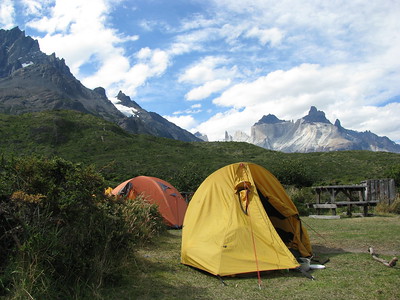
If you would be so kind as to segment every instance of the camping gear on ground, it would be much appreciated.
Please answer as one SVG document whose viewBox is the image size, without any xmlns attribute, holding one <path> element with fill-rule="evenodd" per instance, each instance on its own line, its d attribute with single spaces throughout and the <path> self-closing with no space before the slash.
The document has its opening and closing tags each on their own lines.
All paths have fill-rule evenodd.
<svg viewBox="0 0 400 300">
<path fill-rule="evenodd" d="M 218 276 L 222 276 L 261 271 L 298 268 L 300 264 L 295 257 L 312 257 L 312 250 L 307 231 L 302 225 L 297 208 L 288 196 L 279 181 L 269 171 L 258 165 L 244 162 L 229 165 L 217 170 L 206 178 L 194 194 L 189 204 L 185 215 L 182 233 L 181 262 L 185 264 L 208 272 Z"/>
<path fill-rule="evenodd" d="M 112 190 L 112 194 L 118 196 L 123 196 L 129 199 L 133 199 L 141 195 L 148 201 L 153 204 L 157 204 L 160 212 L 167 226 L 176 228 L 180 228 L 182 226 L 184 217 L 187 207 L 187 203 L 177 189 L 167 182 L 156 177 L 144 176 L 139 176 L 125 181 Z"/>
<path fill-rule="evenodd" d="M 301 257 L 297 259 L 299 260 L 297 261 L 300 261 L 300 268 L 307 272 L 308 271 L 310 270 L 310 265 L 311 259 L 302 257 Z"/>
<path fill-rule="evenodd" d="M 310 264 L 310 269 L 312 270 L 321 269 L 325 269 L 326 267 L 325 265 L 319 264 Z"/>
</svg>

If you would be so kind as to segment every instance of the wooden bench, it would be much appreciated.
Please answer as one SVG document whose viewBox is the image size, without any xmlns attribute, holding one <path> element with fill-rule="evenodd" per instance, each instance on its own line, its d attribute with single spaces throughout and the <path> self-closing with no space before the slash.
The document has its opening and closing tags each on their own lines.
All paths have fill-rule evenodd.
<svg viewBox="0 0 400 300">
<path fill-rule="evenodd" d="M 339 201 L 341 202 L 329 203 L 312 204 L 313 208 L 315 208 L 318 216 L 321 212 L 321 209 L 330 209 L 332 214 L 332 215 L 336 215 L 336 210 L 338 207 L 342 207 L 346 206 L 348 207 L 347 211 L 347 215 L 351 216 L 352 214 L 351 210 L 353 205 L 356 206 L 362 206 L 363 208 L 363 214 L 364 216 L 368 216 L 368 207 L 372 206 L 376 206 L 379 201 L 368 201 L 370 202 L 362 201 Z"/>
<path fill-rule="evenodd" d="M 319 214 L 320 216 L 321 209 L 331 209 L 332 215 L 336 215 L 336 211 L 337 205 L 335 204 L 328 203 L 324 203 L 322 204 L 312 204 L 313 208 L 315 208 L 318 216 Z"/>
</svg>

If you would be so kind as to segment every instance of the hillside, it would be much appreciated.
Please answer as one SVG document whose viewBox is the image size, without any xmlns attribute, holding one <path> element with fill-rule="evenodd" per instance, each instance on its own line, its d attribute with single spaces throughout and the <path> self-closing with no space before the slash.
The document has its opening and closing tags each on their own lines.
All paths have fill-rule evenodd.
<svg viewBox="0 0 400 300">
<path fill-rule="evenodd" d="M 384 177 L 388 169 L 395 165 L 400 165 L 400 154 L 384 152 L 355 151 L 301 153 L 286 153 L 268 150 L 251 144 L 239 142 L 186 142 L 146 135 L 129 134 L 115 124 L 94 116 L 74 111 L 61 111 L 28 113 L 16 116 L 0 114 L 0 153 L 7 157 L 18 155 L 30 155 L 34 154 L 50 156 L 56 155 L 72 161 L 95 165 L 104 175 L 111 187 L 126 179 L 140 175 L 156 176 L 169 181 L 180 190 L 194 189 L 209 174 L 222 166 L 239 161 L 248 161 L 262 165 L 280 178 L 298 168 L 312 178 L 313 184 L 340 183 L 357 183 L 365 179 Z"/>
</svg>

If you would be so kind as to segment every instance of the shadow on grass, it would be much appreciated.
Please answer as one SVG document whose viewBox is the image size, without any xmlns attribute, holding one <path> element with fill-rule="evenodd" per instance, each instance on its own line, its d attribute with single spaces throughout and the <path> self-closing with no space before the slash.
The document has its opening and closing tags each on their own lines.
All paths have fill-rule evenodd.
<svg viewBox="0 0 400 300">
<path fill-rule="evenodd" d="M 102 298 L 108 300 L 119 299 L 123 300 L 128 299 L 154 300 L 169 299 L 200 299 L 209 300 L 213 299 L 207 292 L 207 288 L 199 286 L 198 282 L 190 282 L 190 278 L 193 277 L 188 268 L 180 263 L 180 238 L 179 233 L 172 231 L 168 231 L 160 236 L 157 241 L 140 248 L 129 261 L 127 270 L 124 274 L 120 274 L 122 279 L 118 285 L 103 291 Z"/>
<path fill-rule="evenodd" d="M 170 282 L 174 279 L 168 279 L 166 274 L 161 274 L 170 272 L 169 268 L 146 261 L 141 261 L 139 264 L 141 265 L 140 270 L 135 270 L 128 276 L 125 275 L 124 278 L 119 285 L 111 289 L 107 289 L 102 295 L 102 299 L 108 299 L 106 300 L 116 299 L 126 300 L 129 299 L 153 300 L 170 299 L 198 299 L 211 300 L 212 297 L 206 297 L 206 288 L 197 287 L 187 283 L 188 282 Z M 205 295 L 193 297 L 190 295 Z"/>
<path fill-rule="evenodd" d="M 316 264 L 322 264 L 324 265 L 329 264 L 330 258 L 348 253 L 350 253 L 349 252 L 341 248 L 335 247 L 329 247 L 324 245 L 316 244 L 312 246 L 313 251 L 313 255 L 314 255 L 312 260 L 311 263 Z"/>
<path fill-rule="evenodd" d="M 197 272 L 203 276 L 220 283 L 221 286 L 233 286 L 238 283 L 238 280 L 254 279 L 254 282 L 257 283 L 258 279 L 258 273 L 256 272 L 243 273 L 232 275 L 225 276 L 219 277 L 221 276 L 216 276 L 205 271 L 191 266 L 186 266 L 195 272 Z M 272 279 L 289 278 L 302 278 L 307 277 L 303 273 L 296 269 L 283 269 L 279 270 L 260 271 L 260 277 L 261 281 L 266 280 Z M 307 273 L 311 274 L 312 272 L 311 270 Z"/>
<path fill-rule="evenodd" d="M 333 247 L 328 247 L 324 245 L 316 244 L 312 246 L 312 247 L 314 254 L 321 255 L 325 255 L 323 256 L 330 255 L 336 255 L 343 254 L 348 252 L 341 248 Z"/>
</svg>

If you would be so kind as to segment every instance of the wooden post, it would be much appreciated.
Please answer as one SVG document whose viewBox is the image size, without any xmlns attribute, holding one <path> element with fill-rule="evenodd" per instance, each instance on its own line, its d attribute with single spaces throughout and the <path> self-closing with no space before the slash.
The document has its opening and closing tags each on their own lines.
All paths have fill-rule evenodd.
<svg viewBox="0 0 400 300">
<path fill-rule="evenodd" d="M 351 212 L 352 208 L 352 206 L 353 205 L 349 204 L 347 206 L 347 216 L 351 217 L 352 215 L 352 210 Z"/>
<path fill-rule="evenodd" d="M 389 179 L 389 204 L 390 204 L 395 200 L 396 196 L 396 192 L 394 179 Z"/>
<path fill-rule="evenodd" d="M 335 203 L 335 189 L 332 189 L 330 195 L 330 199 L 331 203 Z"/>
<path fill-rule="evenodd" d="M 320 204 L 321 196 L 321 191 L 320 189 L 316 189 L 316 204 Z M 316 210 L 317 215 L 321 214 L 320 213 L 320 208 L 317 207 Z"/>
<path fill-rule="evenodd" d="M 318 189 L 316 191 L 316 203 L 319 204 L 320 204 L 321 196 L 321 191 L 322 190 Z"/>
</svg>

